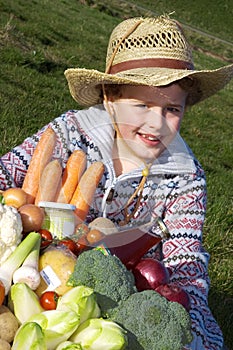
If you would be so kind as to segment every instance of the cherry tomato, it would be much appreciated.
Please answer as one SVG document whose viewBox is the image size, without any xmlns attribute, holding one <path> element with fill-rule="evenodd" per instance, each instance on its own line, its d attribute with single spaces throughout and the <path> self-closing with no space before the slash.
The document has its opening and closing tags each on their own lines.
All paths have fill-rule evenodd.
<svg viewBox="0 0 233 350">
<path fill-rule="evenodd" d="M 101 240 L 104 235 L 103 234 L 100 230 L 96 229 L 92 229 L 87 233 L 86 237 L 88 241 L 90 244 L 94 244 L 100 240 Z"/>
<path fill-rule="evenodd" d="M 55 310 L 56 308 L 59 296 L 55 291 L 45 291 L 40 297 L 40 303 L 43 308 L 43 309 L 48 310 Z"/>
<path fill-rule="evenodd" d="M 37 231 L 39 232 L 37 233 L 40 233 L 41 237 L 41 247 L 43 248 L 49 246 L 53 241 L 53 237 L 50 231 L 46 229 L 41 229 Z"/>
<path fill-rule="evenodd" d="M 79 250 L 77 245 L 72 239 L 68 238 L 64 238 L 64 239 L 57 241 L 58 245 L 62 245 L 66 247 L 73 253 L 76 255 L 79 254 Z"/>
<path fill-rule="evenodd" d="M 25 191 L 21 188 L 10 188 L 6 190 L 2 193 L 2 194 L 4 198 L 4 203 L 9 206 L 15 207 L 17 209 L 26 204 L 27 204 L 27 195 Z"/>
<path fill-rule="evenodd" d="M 2 282 L 1 280 L 0 282 L 0 307 L 3 303 L 5 298 L 5 287 L 3 283 Z"/>
<path fill-rule="evenodd" d="M 87 240 L 85 235 L 84 235 L 80 237 L 76 242 L 77 247 L 80 254 L 83 250 L 89 249 L 88 248 L 89 244 Z"/>
<path fill-rule="evenodd" d="M 22 206 L 18 209 L 18 210 L 21 216 L 23 228 L 23 231 L 26 233 L 32 231 L 38 231 L 42 226 L 44 219 L 44 213 L 43 209 L 33 204 L 26 204 Z"/>
</svg>

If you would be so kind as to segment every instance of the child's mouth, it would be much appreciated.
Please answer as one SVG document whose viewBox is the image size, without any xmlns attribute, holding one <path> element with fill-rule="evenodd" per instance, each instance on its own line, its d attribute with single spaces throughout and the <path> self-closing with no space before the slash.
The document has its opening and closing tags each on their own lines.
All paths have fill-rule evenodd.
<svg viewBox="0 0 233 350">
<path fill-rule="evenodd" d="M 141 136 L 146 139 L 150 140 L 151 141 L 158 141 L 158 138 L 157 137 L 143 134 Z"/>
<path fill-rule="evenodd" d="M 142 140 L 144 142 L 148 143 L 152 145 L 154 145 L 160 142 L 160 140 L 157 136 L 150 134 L 144 134 L 138 133 L 138 135 Z"/>
</svg>

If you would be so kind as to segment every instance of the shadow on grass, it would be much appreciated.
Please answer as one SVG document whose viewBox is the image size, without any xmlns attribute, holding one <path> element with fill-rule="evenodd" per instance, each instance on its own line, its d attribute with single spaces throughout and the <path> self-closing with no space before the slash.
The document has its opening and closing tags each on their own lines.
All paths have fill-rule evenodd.
<svg viewBox="0 0 233 350">
<path fill-rule="evenodd" d="M 225 345 L 227 350 L 233 349 L 233 335 L 232 331 L 233 317 L 233 295 L 231 295 L 227 293 L 221 292 L 217 290 L 212 287 L 210 290 L 209 295 L 209 306 L 215 318 L 223 332 L 224 339 Z"/>
<path fill-rule="evenodd" d="M 47 60 L 45 60 L 41 62 L 35 62 L 31 61 L 27 60 L 29 61 L 25 61 L 23 65 L 29 68 L 34 69 L 40 73 L 45 74 L 56 71 L 56 70 L 60 71 L 64 71 L 66 68 L 67 67 L 63 64 L 59 64 L 55 62 Z"/>
</svg>

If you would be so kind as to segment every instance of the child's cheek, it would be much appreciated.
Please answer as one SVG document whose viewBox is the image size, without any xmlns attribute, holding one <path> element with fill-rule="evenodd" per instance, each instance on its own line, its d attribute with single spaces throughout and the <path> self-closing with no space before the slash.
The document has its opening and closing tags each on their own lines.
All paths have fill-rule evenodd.
<svg viewBox="0 0 233 350">
<path fill-rule="evenodd" d="M 122 138 L 126 140 L 132 138 L 132 133 L 133 129 L 132 125 L 128 124 L 126 124 L 120 123 L 122 124 L 118 124 L 118 127 Z"/>
</svg>

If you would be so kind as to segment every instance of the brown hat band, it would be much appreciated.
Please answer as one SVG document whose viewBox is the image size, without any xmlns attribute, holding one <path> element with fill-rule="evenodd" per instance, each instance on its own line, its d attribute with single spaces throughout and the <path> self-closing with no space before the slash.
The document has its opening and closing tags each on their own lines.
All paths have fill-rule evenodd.
<svg viewBox="0 0 233 350">
<path fill-rule="evenodd" d="M 171 59 L 167 58 L 168 59 L 162 58 L 164 59 L 156 58 L 149 58 L 145 59 L 139 59 L 118 63 L 111 67 L 109 71 L 109 74 L 115 74 L 124 71 L 132 69 L 140 68 L 157 67 L 163 68 L 180 69 L 193 70 L 194 68 L 193 64 L 192 63 L 180 60 Z"/>
</svg>

